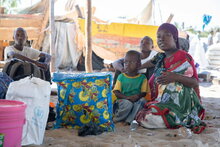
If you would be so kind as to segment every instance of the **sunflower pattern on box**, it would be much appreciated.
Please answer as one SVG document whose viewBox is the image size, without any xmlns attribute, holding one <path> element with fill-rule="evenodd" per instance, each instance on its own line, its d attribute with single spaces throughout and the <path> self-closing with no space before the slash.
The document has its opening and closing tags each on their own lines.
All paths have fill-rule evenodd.
<svg viewBox="0 0 220 147">
<path fill-rule="evenodd" d="M 85 74 L 87 73 L 79 74 L 74 74 L 54 73 L 53 77 L 53 81 L 57 83 L 58 89 L 58 102 L 56 107 L 57 113 L 55 128 L 59 128 L 62 127 L 79 129 L 81 127 L 85 124 L 92 122 L 97 124 L 102 127 L 106 128 L 106 131 L 111 131 L 114 129 L 114 125 L 112 121 L 112 106 L 111 91 L 112 75 L 109 73 L 101 73 Z"/>
</svg>

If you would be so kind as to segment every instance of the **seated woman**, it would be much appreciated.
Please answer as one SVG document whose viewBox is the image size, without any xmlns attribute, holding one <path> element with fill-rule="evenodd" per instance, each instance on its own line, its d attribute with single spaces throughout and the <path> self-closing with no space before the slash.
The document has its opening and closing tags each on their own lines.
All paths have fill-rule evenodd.
<svg viewBox="0 0 220 147">
<path fill-rule="evenodd" d="M 177 28 L 173 25 L 168 23 L 163 23 L 159 28 L 157 32 L 157 43 L 160 49 L 164 50 L 164 53 L 159 53 L 150 61 L 143 66 L 155 66 L 154 73 L 149 82 L 151 88 L 151 92 L 156 99 L 145 107 L 147 107 L 138 114 L 136 120 L 143 126 L 147 128 L 177 128 L 181 126 L 187 127 L 192 129 L 195 133 L 200 133 L 204 128 L 203 124 L 200 118 L 204 113 L 204 109 L 202 106 L 198 97 L 199 93 L 195 92 L 194 88 L 198 87 L 198 78 L 192 57 L 188 53 L 184 51 L 179 49 L 178 34 Z"/>
</svg>

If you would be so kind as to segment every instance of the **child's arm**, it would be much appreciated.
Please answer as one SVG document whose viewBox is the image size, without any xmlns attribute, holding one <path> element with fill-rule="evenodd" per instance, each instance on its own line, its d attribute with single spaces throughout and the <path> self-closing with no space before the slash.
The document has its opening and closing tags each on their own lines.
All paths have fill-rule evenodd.
<svg viewBox="0 0 220 147">
<path fill-rule="evenodd" d="M 143 97 L 145 97 L 147 93 L 145 92 L 141 92 L 140 94 L 129 96 L 126 98 L 132 102 L 136 102 L 137 101 Z"/>
<path fill-rule="evenodd" d="M 141 86 L 141 93 L 136 96 L 136 99 L 134 98 L 135 101 L 137 101 L 142 98 L 144 97 L 148 100 L 146 101 L 151 101 L 151 97 L 150 96 L 149 98 L 151 92 L 150 91 L 150 87 L 147 79 L 145 75 Z M 147 95 L 148 97 L 146 97 Z"/>
<path fill-rule="evenodd" d="M 127 99 L 129 97 L 123 94 L 118 90 L 113 90 L 113 92 L 116 96 L 117 98 L 122 99 Z"/>
<path fill-rule="evenodd" d="M 147 93 L 151 92 L 150 91 L 149 85 L 147 79 L 144 75 L 141 75 L 145 77 L 143 77 L 143 81 L 141 87 L 140 86 L 141 89 L 139 94 L 133 95 L 126 98 L 132 102 L 135 102 L 144 97 L 148 94 Z"/>
<path fill-rule="evenodd" d="M 146 92 L 143 92 L 139 94 L 130 96 L 127 96 L 123 94 L 118 90 L 115 90 L 113 91 L 117 98 L 122 99 L 126 99 L 132 102 L 136 102 L 137 101 L 143 97 L 147 96 L 146 95 Z"/>
<path fill-rule="evenodd" d="M 125 99 L 128 97 L 122 93 L 121 90 L 121 73 L 118 77 L 118 78 L 114 87 L 113 92 L 118 99 Z"/>
</svg>

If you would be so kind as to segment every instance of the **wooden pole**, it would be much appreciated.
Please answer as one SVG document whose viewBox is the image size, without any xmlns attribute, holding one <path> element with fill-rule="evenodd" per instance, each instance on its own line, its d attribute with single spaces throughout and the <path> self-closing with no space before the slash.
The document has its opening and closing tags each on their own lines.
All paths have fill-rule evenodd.
<svg viewBox="0 0 220 147">
<path fill-rule="evenodd" d="M 32 46 L 34 48 L 39 50 L 41 48 L 45 34 L 45 29 L 48 23 L 49 19 L 49 1 L 45 1 L 45 10 L 43 14 L 44 14 L 43 21 L 42 23 L 41 21 L 42 26 L 41 24 L 41 28 L 39 36 L 37 40 L 35 41 L 34 42 Z"/>
<path fill-rule="evenodd" d="M 3 42 L 4 41 L 0 40 L 0 61 L 3 61 L 4 59 L 4 51 Z"/>
<path fill-rule="evenodd" d="M 79 5 L 77 5 L 75 6 L 78 16 L 78 18 L 83 18 L 82 12 L 81 11 Z"/>
<path fill-rule="evenodd" d="M 174 14 L 170 14 L 166 22 L 166 23 L 170 23 L 172 20 L 174 16 Z"/>
<path fill-rule="evenodd" d="M 85 68 L 87 73 L 92 72 L 92 47 L 91 38 L 92 40 L 91 31 L 91 14 L 92 16 L 91 9 L 91 0 L 87 0 L 87 8 L 86 19 L 86 23 L 85 28 L 86 32 L 85 37 L 86 35 L 86 48 L 85 63 Z"/>
<path fill-rule="evenodd" d="M 50 55 L 52 56 L 51 65 L 50 63 L 50 68 L 51 72 L 54 72 L 55 70 L 55 25 L 54 10 L 54 0 L 50 0 Z"/>
</svg>

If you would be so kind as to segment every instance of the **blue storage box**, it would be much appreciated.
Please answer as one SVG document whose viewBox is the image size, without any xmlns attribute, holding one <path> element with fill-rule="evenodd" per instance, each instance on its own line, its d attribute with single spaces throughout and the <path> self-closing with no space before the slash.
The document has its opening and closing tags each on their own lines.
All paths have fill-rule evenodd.
<svg viewBox="0 0 220 147">
<path fill-rule="evenodd" d="M 53 73 L 53 81 L 57 83 L 58 89 L 58 102 L 56 106 L 57 114 L 55 128 L 59 128 L 62 127 L 79 129 L 79 128 L 88 123 L 93 122 L 107 129 L 105 131 L 111 131 L 114 129 L 114 125 L 112 121 L 112 100 L 111 96 L 112 82 L 112 77 L 111 73 L 89 73 L 73 74 L 57 73 Z"/>
</svg>

